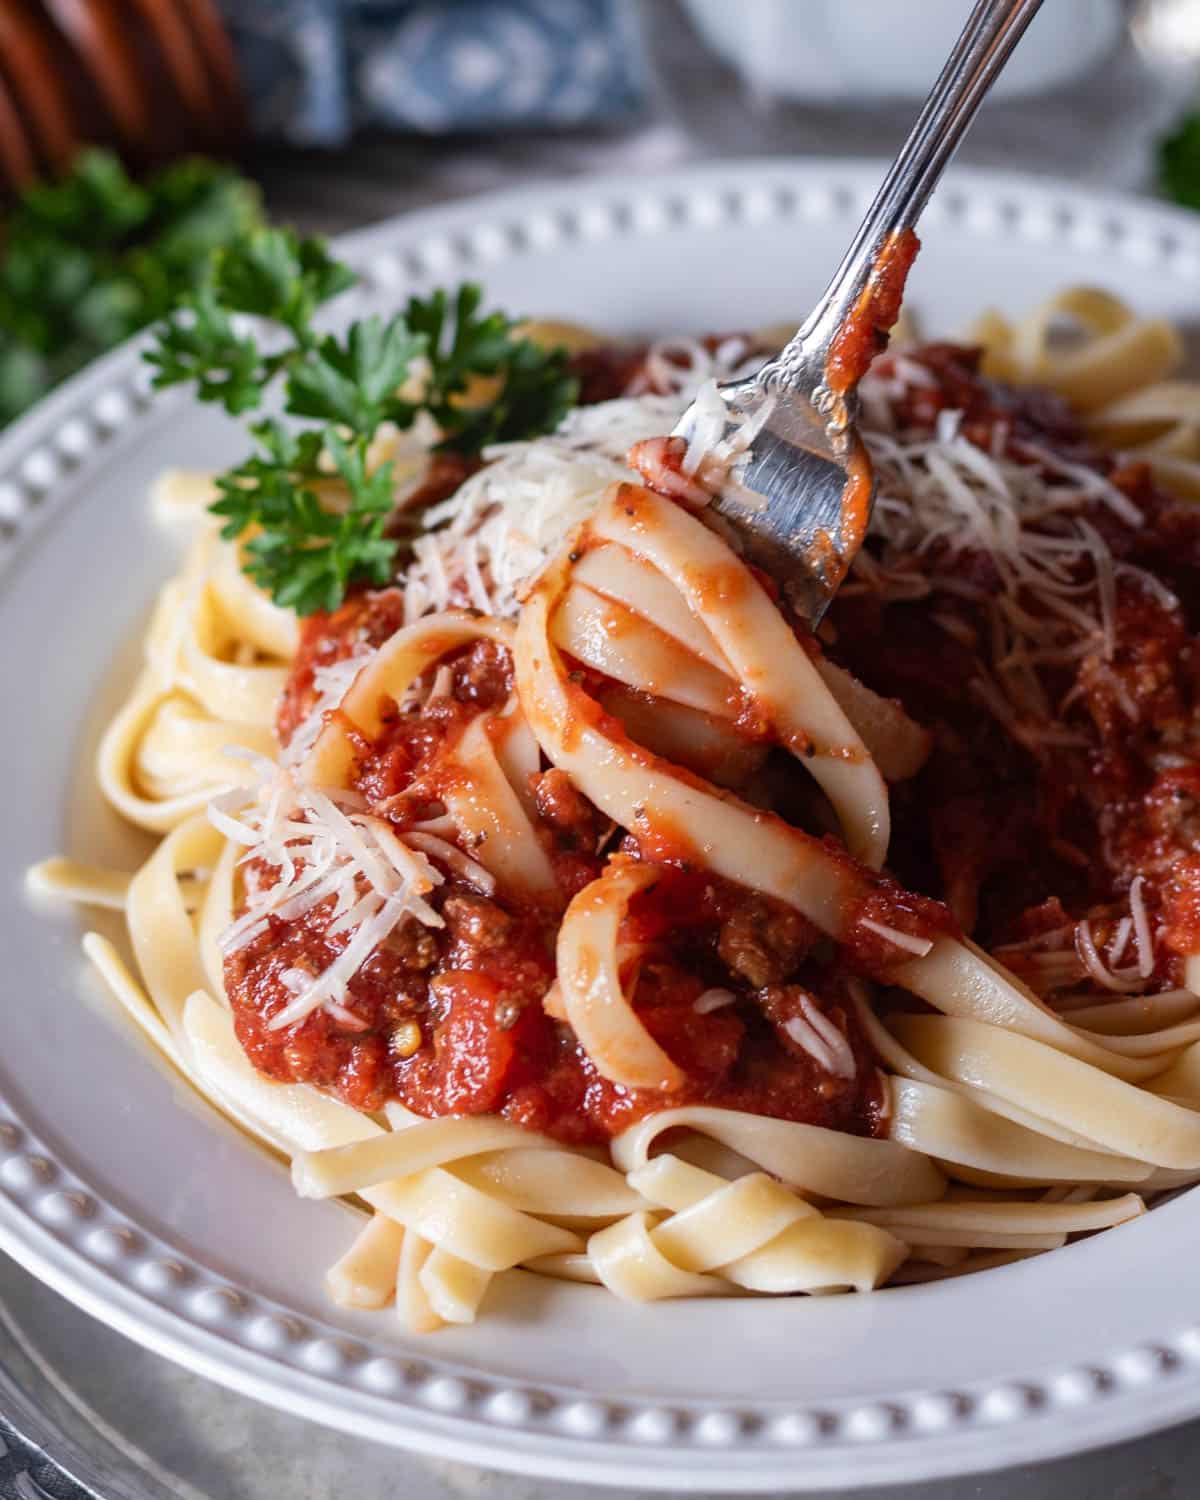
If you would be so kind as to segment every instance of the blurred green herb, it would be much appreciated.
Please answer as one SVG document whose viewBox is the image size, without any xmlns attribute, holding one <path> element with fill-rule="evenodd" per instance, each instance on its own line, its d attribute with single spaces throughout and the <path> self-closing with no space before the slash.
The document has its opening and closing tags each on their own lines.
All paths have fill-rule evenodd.
<svg viewBox="0 0 1200 1500">
<path fill-rule="evenodd" d="M 211 509 L 222 518 L 225 538 L 243 541 L 243 568 L 280 604 L 304 614 L 337 607 L 351 582 L 385 583 L 391 575 L 399 543 L 387 534 L 395 503 L 392 464 L 371 465 L 370 450 L 384 423 L 407 429 L 424 410 L 442 431 L 440 447 L 473 454 L 490 442 L 518 440 L 553 430 L 577 398 L 565 351 L 545 349 L 520 335 L 501 312 L 481 313 L 482 293 L 474 284 L 410 299 L 403 313 L 354 321 L 342 337 L 321 333 L 314 324 L 317 309 L 356 280 L 351 269 L 331 258 L 323 244 L 282 229 L 258 229 L 213 254 L 207 276 L 162 326 L 148 355 L 158 388 L 192 383 L 198 396 L 238 416 L 260 407 L 276 377 L 282 377 L 284 411 L 319 425 L 293 430 L 274 420 L 256 421 L 250 428 L 258 447 L 250 458 L 218 479 L 220 497 Z"/>
<path fill-rule="evenodd" d="M 182 161 L 139 184 L 129 177 L 116 157 L 98 149 L 83 152 L 65 180 L 27 190 L 6 220 L 0 254 L 0 424 L 13 418 L 59 381 L 133 333 L 164 316 L 186 292 L 202 283 L 213 250 L 245 234 L 262 220 L 256 188 L 229 168 L 200 159 Z"/>
<path fill-rule="evenodd" d="M 1200 110 L 1184 117 L 1173 131 L 1161 141 L 1159 148 L 1159 176 L 1161 185 L 1166 194 L 1175 201 L 1191 208 L 1200 209 Z"/>
</svg>

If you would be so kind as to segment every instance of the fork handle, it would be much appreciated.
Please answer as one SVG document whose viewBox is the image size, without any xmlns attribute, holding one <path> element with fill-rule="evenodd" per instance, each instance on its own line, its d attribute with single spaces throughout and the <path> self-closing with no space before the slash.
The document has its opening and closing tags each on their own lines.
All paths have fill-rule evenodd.
<svg viewBox="0 0 1200 1500">
<path fill-rule="evenodd" d="M 831 338 L 859 298 L 879 249 L 893 233 L 913 227 L 987 93 L 1041 5 L 1041 0 L 978 0 L 909 135 L 888 172 L 837 272 L 798 337 L 798 341 L 825 332 Z"/>
</svg>

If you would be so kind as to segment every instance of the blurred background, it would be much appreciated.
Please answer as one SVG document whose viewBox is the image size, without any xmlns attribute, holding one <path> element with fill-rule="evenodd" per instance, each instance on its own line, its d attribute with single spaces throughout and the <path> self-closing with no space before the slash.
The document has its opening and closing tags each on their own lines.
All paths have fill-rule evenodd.
<svg viewBox="0 0 1200 1500">
<path fill-rule="evenodd" d="M 329 233 L 446 199 L 543 178 L 602 172 L 635 173 L 698 160 L 760 155 L 890 155 L 964 17 L 969 0 L 0 0 L 0 425 L 16 416 L 60 379 L 163 313 L 201 275 L 211 250 L 266 218 Z M 360 1444 L 255 1406 L 132 1347 L 6 1264 L 0 1266 L 0 1496 L 203 1496 L 247 1500 L 403 1493 L 411 1500 L 488 1495 L 542 1500 L 560 1487 L 487 1477 Z M 965 145 L 963 161 L 1167 197 L 1200 211 L 1200 0 L 1048 0 Z M 925 1485 L 921 1500 L 1008 1495 L 1143 1500 L 1193 1495 L 1200 1426 L 1120 1451 L 986 1481 Z"/>
</svg>

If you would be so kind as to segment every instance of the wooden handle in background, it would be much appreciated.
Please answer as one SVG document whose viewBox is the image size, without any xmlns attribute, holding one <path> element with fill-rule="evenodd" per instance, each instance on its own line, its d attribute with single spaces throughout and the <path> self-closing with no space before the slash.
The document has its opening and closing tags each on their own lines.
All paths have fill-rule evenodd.
<svg viewBox="0 0 1200 1500">
<path fill-rule="evenodd" d="M 21 188 L 39 177 L 61 174 L 84 143 L 114 146 L 134 167 L 144 167 L 187 152 L 229 153 L 243 133 L 244 112 L 232 50 L 214 0 L 0 0 L 0 188 Z"/>
</svg>

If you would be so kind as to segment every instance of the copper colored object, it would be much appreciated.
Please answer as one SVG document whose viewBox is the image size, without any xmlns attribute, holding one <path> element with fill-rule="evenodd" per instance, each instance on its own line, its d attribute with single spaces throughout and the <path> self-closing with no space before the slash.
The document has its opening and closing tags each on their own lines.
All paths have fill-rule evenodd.
<svg viewBox="0 0 1200 1500">
<path fill-rule="evenodd" d="M 112 116 L 123 144 L 134 147 L 150 137 L 150 116 L 145 77 L 138 71 L 131 43 L 130 30 L 121 25 L 120 0 L 43 0 L 51 18 L 64 37 L 82 59 L 96 83 Z"/>
<path fill-rule="evenodd" d="M 36 176 L 36 161 L 19 113 L 7 85 L 0 79 L 0 166 L 13 184 L 23 187 Z"/>
<path fill-rule="evenodd" d="M 201 121 L 217 110 L 217 102 L 203 59 L 182 13 L 176 6 L 175 0 L 134 0 L 134 7 L 141 13 L 150 34 L 158 46 L 166 71 L 191 115 Z"/>
<path fill-rule="evenodd" d="M 198 43 L 210 66 L 222 99 L 228 125 L 235 137 L 241 133 L 245 124 L 244 101 L 233 47 L 214 0 L 173 0 L 186 11 Z"/>
<path fill-rule="evenodd" d="M 85 142 L 115 147 L 137 169 L 189 152 L 228 154 L 240 141 L 244 124 L 244 110 L 233 50 L 214 0 L 0 0 L 0 190 L 22 186 L 40 175 L 60 174 Z"/>
<path fill-rule="evenodd" d="M 8 80 L 15 96 L 19 98 L 33 138 L 38 141 L 43 156 L 52 170 L 65 170 L 82 143 L 67 81 L 68 73 L 61 65 L 49 25 L 34 12 L 27 0 L 11 0 L 0 7 L 0 71 Z"/>
</svg>

